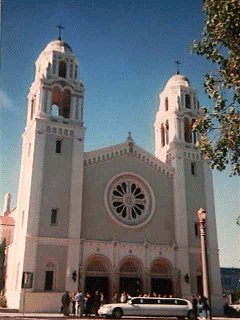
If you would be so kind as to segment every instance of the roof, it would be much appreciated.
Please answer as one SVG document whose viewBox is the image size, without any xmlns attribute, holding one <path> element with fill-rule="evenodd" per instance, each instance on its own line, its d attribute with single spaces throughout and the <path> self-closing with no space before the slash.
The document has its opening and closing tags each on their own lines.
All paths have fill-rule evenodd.
<svg viewBox="0 0 240 320">
<path fill-rule="evenodd" d="M 15 225 L 15 221 L 13 217 L 11 216 L 6 215 L 4 216 L 0 216 L 0 226 L 5 226 L 3 225 L 8 226 L 13 226 Z"/>
<path fill-rule="evenodd" d="M 180 74 L 176 74 L 172 76 L 166 83 L 165 87 L 172 87 L 181 85 L 184 86 L 189 87 L 191 86 L 190 82 L 186 76 Z"/>
<path fill-rule="evenodd" d="M 62 40 L 57 39 L 48 43 L 44 50 L 43 50 L 44 52 L 49 51 L 58 51 L 64 53 L 72 53 L 72 49 L 67 43 Z"/>
</svg>

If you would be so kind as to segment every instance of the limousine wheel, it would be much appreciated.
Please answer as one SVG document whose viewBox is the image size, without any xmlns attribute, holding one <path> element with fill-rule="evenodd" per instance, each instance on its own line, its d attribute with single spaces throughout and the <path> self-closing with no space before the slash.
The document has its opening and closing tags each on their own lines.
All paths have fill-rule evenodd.
<svg viewBox="0 0 240 320">
<path fill-rule="evenodd" d="M 117 308 L 113 310 L 113 318 L 118 319 L 120 319 L 122 316 L 122 310 L 119 308 Z"/>
</svg>

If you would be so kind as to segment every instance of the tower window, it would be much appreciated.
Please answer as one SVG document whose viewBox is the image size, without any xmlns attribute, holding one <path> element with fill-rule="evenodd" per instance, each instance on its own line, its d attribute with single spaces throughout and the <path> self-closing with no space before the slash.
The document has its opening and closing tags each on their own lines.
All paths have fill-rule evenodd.
<svg viewBox="0 0 240 320">
<path fill-rule="evenodd" d="M 192 142 L 192 127 L 190 122 L 188 118 L 184 118 L 184 136 L 185 142 L 190 143 Z"/>
<path fill-rule="evenodd" d="M 54 208 L 56 209 L 52 209 L 51 212 L 51 222 L 50 220 L 51 225 L 56 225 L 57 224 L 58 210 L 59 209 Z"/>
<path fill-rule="evenodd" d="M 198 223 L 196 222 L 195 221 L 194 226 L 195 236 L 197 237 L 199 234 Z"/>
<path fill-rule="evenodd" d="M 78 66 L 76 64 L 75 67 L 74 78 L 77 79 L 78 73 Z"/>
<path fill-rule="evenodd" d="M 165 131 L 163 123 L 161 126 L 161 146 L 164 147 L 165 145 Z"/>
<path fill-rule="evenodd" d="M 61 151 L 62 147 L 62 140 L 58 140 L 60 139 L 56 140 L 55 152 L 58 154 L 62 154 L 61 153 L 62 149 Z"/>
<path fill-rule="evenodd" d="M 168 97 L 166 97 L 165 100 L 165 111 L 168 111 L 169 106 L 168 103 Z"/>
<path fill-rule="evenodd" d="M 193 132 L 193 126 L 195 122 L 195 119 L 193 119 L 192 122 L 192 140 L 195 145 L 197 141 L 197 134 L 194 130 Z"/>
<path fill-rule="evenodd" d="M 34 97 L 31 101 L 31 111 L 30 118 L 32 121 L 33 117 L 33 116 L 35 112 L 35 102 L 36 98 L 34 95 Z"/>
<path fill-rule="evenodd" d="M 50 111 L 52 116 L 57 117 L 59 116 L 59 107 L 55 104 L 54 103 L 51 107 L 51 111 Z"/>
<path fill-rule="evenodd" d="M 72 80 L 73 76 L 73 64 L 70 64 L 70 77 Z"/>
<path fill-rule="evenodd" d="M 63 90 L 65 91 L 61 91 L 59 87 L 55 86 L 52 91 L 52 95 L 51 114 L 54 116 L 61 116 L 65 118 L 69 118 L 70 117 L 71 101 L 71 91 L 68 89 Z"/>
<path fill-rule="evenodd" d="M 185 97 L 185 107 L 189 109 L 191 109 L 191 98 L 189 94 L 186 94 Z"/>
<path fill-rule="evenodd" d="M 169 144 L 169 123 L 167 119 L 165 126 L 166 130 L 166 144 Z"/>
<path fill-rule="evenodd" d="M 65 61 L 60 61 L 59 64 L 59 71 L 58 73 L 59 77 L 66 78 L 66 72 L 67 66 Z"/>
<path fill-rule="evenodd" d="M 196 163 L 195 162 L 191 162 L 191 173 L 192 175 L 196 175 Z"/>
</svg>

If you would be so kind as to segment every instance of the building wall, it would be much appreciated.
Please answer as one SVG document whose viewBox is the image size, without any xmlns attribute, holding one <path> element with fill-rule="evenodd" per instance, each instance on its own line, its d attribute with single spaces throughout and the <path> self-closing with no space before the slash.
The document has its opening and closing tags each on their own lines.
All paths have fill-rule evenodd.
<svg viewBox="0 0 240 320">
<path fill-rule="evenodd" d="M 45 272 L 47 264 L 50 262 L 54 265 L 55 272 L 54 287 L 54 291 L 64 291 L 65 289 L 66 264 L 67 260 L 67 247 L 59 245 L 52 245 L 48 244 L 48 245 L 39 244 L 37 247 L 37 256 L 36 263 L 35 276 L 34 291 L 44 291 L 45 279 Z"/>
<path fill-rule="evenodd" d="M 188 242 L 190 247 L 199 246 L 199 237 L 195 235 L 195 224 L 197 221 L 197 213 L 200 208 L 206 208 L 205 202 L 206 203 L 204 188 L 204 183 L 203 166 L 202 161 L 194 161 L 189 159 L 185 159 L 185 181 L 186 203 L 187 216 L 188 230 Z M 195 164 L 195 174 L 192 174 L 191 169 L 191 164 Z"/>
<path fill-rule="evenodd" d="M 145 238 L 150 242 L 171 245 L 174 239 L 173 205 L 172 192 L 172 180 L 164 174 L 155 170 L 151 167 L 137 158 L 126 155 L 122 157 L 103 162 L 93 166 L 85 167 L 84 172 L 83 199 L 83 209 L 82 232 L 81 236 L 83 239 L 102 240 L 114 240 L 121 241 L 136 242 L 143 242 Z M 106 208 L 104 196 L 105 189 L 110 179 L 116 175 L 127 171 L 140 176 L 148 182 L 151 187 L 155 197 L 155 210 L 151 220 L 145 225 L 139 228 L 123 227 L 117 224 L 109 215 Z"/>
<path fill-rule="evenodd" d="M 43 179 L 40 214 L 39 233 L 40 236 L 62 237 L 67 237 L 68 233 L 70 197 L 71 185 L 72 154 L 73 146 L 73 140 L 66 138 L 62 139 L 62 151 L 60 155 L 55 152 L 56 139 L 59 137 L 55 135 L 47 135 L 45 153 L 43 175 Z M 51 214 L 51 209 L 58 209 L 57 225 L 50 225 Z"/>
</svg>

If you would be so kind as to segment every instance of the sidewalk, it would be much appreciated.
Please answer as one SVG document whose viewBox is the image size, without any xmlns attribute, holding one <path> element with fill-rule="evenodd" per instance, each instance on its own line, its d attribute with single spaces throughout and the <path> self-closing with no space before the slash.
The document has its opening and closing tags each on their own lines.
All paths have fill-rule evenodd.
<svg viewBox="0 0 240 320">
<path fill-rule="evenodd" d="M 15 320 L 20 319 L 31 320 L 35 319 L 37 320 L 56 319 L 54 320 L 60 319 L 58 320 L 67 319 L 79 319 L 74 316 L 63 316 L 62 314 L 56 313 L 24 313 L 12 312 L 12 310 L 8 310 L 0 309 L 0 320 L 6 320 L 12 318 Z M 169 317 L 139 317 L 122 317 L 122 319 L 126 319 L 128 320 L 135 319 L 133 320 L 140 319 L 145 319 L 150 320 L 148 319 L 163 320 L 172 320 L 177 318 Z M 236 318 L 218 317 L 212 317 L 213 320 L 226 320 L 231 319 L 240 320 L 240 318 Z M 81 318 L 82 319 L 101 320 L 106 318 L 102 318 L 93 316 L 94 317 L 90 317 L 86 318 L 85 317 Z"/>
</svg>

